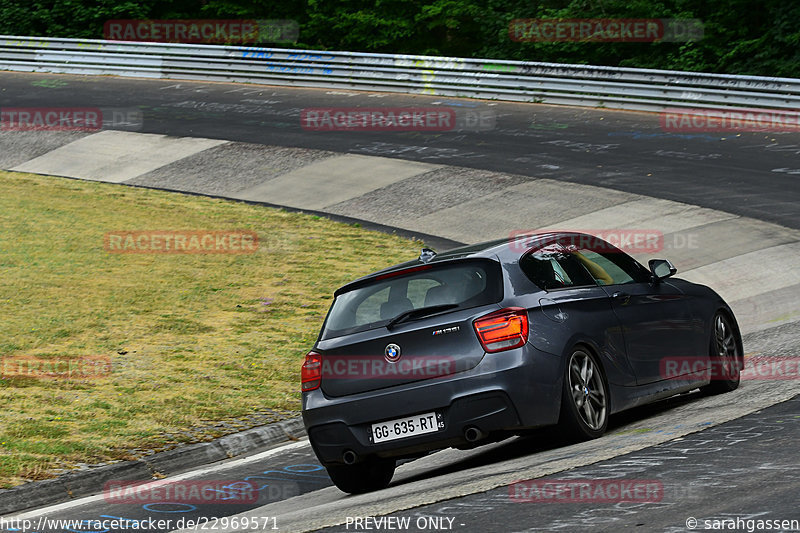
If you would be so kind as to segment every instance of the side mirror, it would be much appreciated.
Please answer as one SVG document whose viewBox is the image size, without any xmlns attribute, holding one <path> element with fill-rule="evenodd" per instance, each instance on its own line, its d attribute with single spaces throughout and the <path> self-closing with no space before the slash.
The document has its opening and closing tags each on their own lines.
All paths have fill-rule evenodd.
<svg viewBox="0 0 800 533">
<path fill-rule="evenodd" d="M 655 282 L 658 282 L 674 275 L 677 271 L 676 267 L 673 266 L 671 262 L 665 259 L 651 259 L 648 263 L 651 272 Z"/>
</svg>

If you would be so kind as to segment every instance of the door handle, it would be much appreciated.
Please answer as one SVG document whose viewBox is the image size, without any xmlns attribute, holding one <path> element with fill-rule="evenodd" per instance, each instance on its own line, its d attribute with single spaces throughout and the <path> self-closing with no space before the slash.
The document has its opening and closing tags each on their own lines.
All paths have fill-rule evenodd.
<svg viewBox="0 0 800 533">
<path fill-rule="evenodd" d="M 629 294 L 624 292 L 619 291 L 612 294 L 612 299 L 619 301 L 622 305 L 626 305 L 630 300 L 631 296 Z"/>
</svg>

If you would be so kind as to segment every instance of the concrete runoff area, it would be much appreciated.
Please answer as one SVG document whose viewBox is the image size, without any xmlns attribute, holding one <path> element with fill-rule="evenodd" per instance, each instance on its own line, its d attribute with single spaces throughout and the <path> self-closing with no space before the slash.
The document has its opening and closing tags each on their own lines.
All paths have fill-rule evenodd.
<svg viewBox="0 0 800 533">
<path fill-rule="evenodd" d="M 315 162 L 251 188 L 231 195 L 236 198 L 310 210 L 322 210 L 329 205 L 343 201 L 385 186 L 439 168 L 435 165 L 385 158 L 377 158 L 359 155 L 342 155 Z"/>
<path fill-rule="evenodd" d="M 712 284 L 722 293 L 728 294 L 737 299 L 753 297 L 763 293 L 791 286 L 800 283 L 800 270 L 795 262 L 800 255 L 800 242 L 795 241 L 731 257 L 684 273 L 688 278 L 699 283 Z"/>
<path fill-rule="evenodd" d="M 752 332 L 766 330 L 784 323 L 796 323 L 800 329 L 800 311 L 798 311 L 798 301 L 800 301 L 800 283 L 760 294 L 752 297 L 734 300 L 729 302 L 742 328 Z M 748 346 L 745 350 L 759 350 L 758 346 Z M 796 348 L 794 356 L 800 355 L 800 349 Z"/>
<path fill-rule="evenodd" d="M 735 218 L 735 215 L 723 212 L 661 199 L 639 197 L 630 201 L 593 212 L 571 219 L 558 222 L 558 229 L 572 229 L 576 230 L 598 228 L 619 228 L 656 229 L 662 233 L 672 233 L 707 224 Z"/>
<path fill-rule="evenodd" d="M 560 221 L 614 206 L 636 198 L 636 195 L 608 189 L 569 183 L 563 183 L 547 179 L 536 179 L 473 199 L 410 222 L 411 227 L 431 227 L 455 240 L 472 243 L 495 238 L 508 237 L 512 232 L 527 231 L 536 231 L 548 226 L 553 227 Z"/>
<path fill-rule="evenodd" d="M 84 137 L 9 169 L 15 171 L 60 176 L 115 183 L 120 183 L 175 161 L 227 142 L 210 139 L 182 138 L 167 137 L 163 135 L 145 134 L 108 130 Z"/>
<path fill-rule="evenodd" d="M 43 136 L 41 132 L 33 131 L 20 132 L 16 131 L 0 131 L 0 169 L 10 169 L 36 158 L 89 135 L 85 132 L 49 132 Z"/>
<path fill-rule="evenodd" d="M 230 197 L 252 187 L 264 184 L 270 180 L 317 161 L 328 159 L 340 155 L 330 152 L 287 147 L 272 147 L 267 151 L 260 145 L 245 143 L 225 143 L 197 153 L 187 158 L 170 163 L 126 181 L 126 184 L 158 188 L 169 182 L 169 189 L 190 192 L 199 192 L 204 194 Z"/>
<path fill-rule="evenodd" d="M 680 265 L 683 272 L 730 258 L 732 254 L 741 255 L 775 246 L 796 242 L 797 234 L 794 230 L 748 218 L 734 217 L 703 225 L 699 225 L 672 233 L 665 232 L 663 237 L 664 249 L 661 253 Z"/>
</svg>

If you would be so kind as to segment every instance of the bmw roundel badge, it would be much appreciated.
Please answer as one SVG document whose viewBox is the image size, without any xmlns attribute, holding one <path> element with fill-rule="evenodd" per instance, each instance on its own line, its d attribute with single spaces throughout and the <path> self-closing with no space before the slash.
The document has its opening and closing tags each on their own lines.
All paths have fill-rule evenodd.
<svg viewBox="0 0 800 533">
<path fill-rule="evenodd" d="M 387 345 L 385 349 L 385 359 L 389 362 L 395 362 L 400 359 L 401 353 L 401 349 L 399 345 L 391 343 Z"/>
</svg>

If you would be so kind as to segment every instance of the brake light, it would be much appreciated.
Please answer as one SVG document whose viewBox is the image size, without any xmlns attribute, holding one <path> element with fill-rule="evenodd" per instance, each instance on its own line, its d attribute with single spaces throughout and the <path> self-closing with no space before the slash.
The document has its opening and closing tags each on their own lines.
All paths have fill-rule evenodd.
<svg viewBox="0 0 800 533">
<path fill-rule="evenodd" d="M 497 352 L 522 346 L 527 342 L 528 332 L 528 320 L 527 311 L 523 308 L 514 307 L 500 310 L 476 319 L 473 324 L 477 335 L 486 352 Z"/>
<path fill-rule="evenodd" d="M 303 392 L 314 390 L 320 387 L 321 379 L 322 356 L 316 352 L 310 351 L 306 356 L 301 369 L 301 388 Z"/>
<path fill-rule="evenodd" d="M 405 275 L 419 271 L 431 269 L 433 265 L 422 265 L 405 269 L 380 275 L 375 278 L 376 281 L 398 276 Z"/>
</svg>

